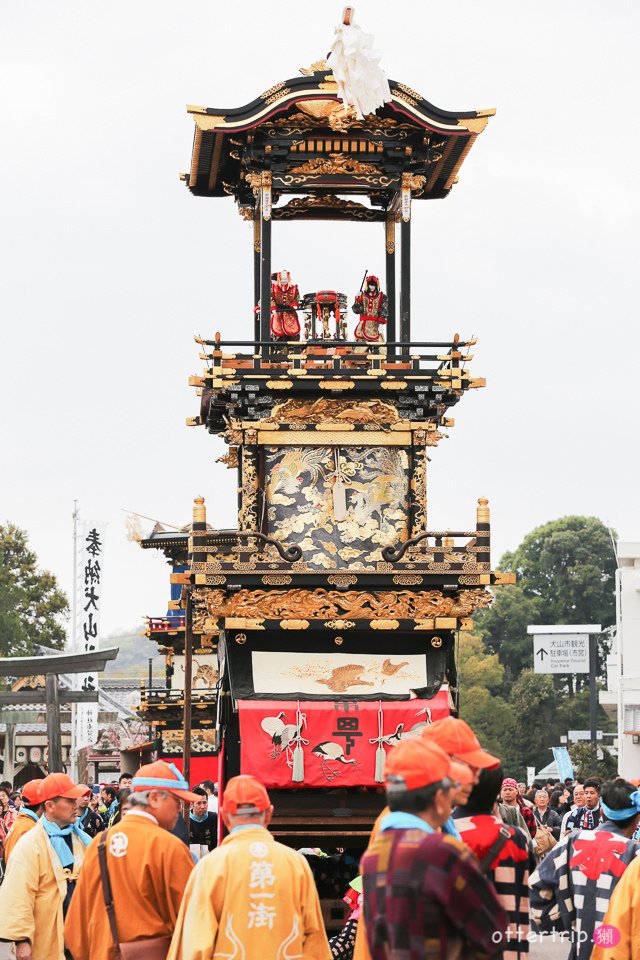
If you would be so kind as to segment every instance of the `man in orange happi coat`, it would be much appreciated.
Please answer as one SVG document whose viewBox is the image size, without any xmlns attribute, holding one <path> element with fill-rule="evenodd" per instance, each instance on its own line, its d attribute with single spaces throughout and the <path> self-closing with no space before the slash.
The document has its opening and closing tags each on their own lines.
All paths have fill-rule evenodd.
<svg viewBox="0 0 640 960">
<path fill-rule="evenodd" d="M 251 960 L 282 960 L 289 957 L 301 960 L 332 960 L 323 922 L 318 895 L 309 865 L 301 854 L 275 841 L 267 829 L 273 810 L 265 786 L 254 777 L 243 775 L 231 779 L 226 786 L 222 799 L 222 815 L 229 833 L 220 845 L 198 863 L 189 880 L 167 960 L 209 960 L 222 957 Z"/>
<path fill-rule="evenodd" d="M 99 846 L 104 839 L 108 874 L 113 900 L 118 942 L 122 943 L 158 941 L 153 947 L 159 956 L 166 956 L 186 884 L 193 867 L 193 861 L 185 844 L 169 832 L 176 824 L 180 808 L 180 800 L 195 801 L 198 797 L 189 791 L 188 784 L 173 764 L 158 761 L 140 768 L 132 781 L 131 808 L 116 826 L 95 837 L 87 850 L 83 869 L 65 922 L 65 942 L 75 960 L 110 960 L 114 955 L 114 942 L 107 914 L 100 873 Z"/>
<path fill-rule="evenodd" d="M 20 838 L 30 830 L 35 827 L 44 808 L 44 804 L 41 785 L 42 779 L 28 781 L 22 789 L 22 796 L 23 802 L 20 812 L 9 833 L 4 844 L 4 850 L 5 862 L 7 862 L 12 851 Z"/>
</svg>

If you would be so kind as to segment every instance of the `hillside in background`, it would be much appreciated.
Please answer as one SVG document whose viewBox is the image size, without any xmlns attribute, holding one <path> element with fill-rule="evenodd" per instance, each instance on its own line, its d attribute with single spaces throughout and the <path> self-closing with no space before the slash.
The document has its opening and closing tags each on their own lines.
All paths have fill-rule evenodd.
<svg viewBox="0 0 640 960">
<path fill-rule="evenodd" d="M 165 657 L 158 654 L 158 647 L 144 636 L 140 635 L 144 629 L 143 624 L 130 631 L 110 635 L 101 638 L 101 647 L 106 648 L 115 646 L 119 647 L 119 653 L 115 661 L 109 662 L 102 676 L 110 678 L 138 678 L 145 681 L 148 677 L 149 663 L 149 657 L 153 658 L 153 673 L 154 679 L 165 678 Z"/>
</svg>

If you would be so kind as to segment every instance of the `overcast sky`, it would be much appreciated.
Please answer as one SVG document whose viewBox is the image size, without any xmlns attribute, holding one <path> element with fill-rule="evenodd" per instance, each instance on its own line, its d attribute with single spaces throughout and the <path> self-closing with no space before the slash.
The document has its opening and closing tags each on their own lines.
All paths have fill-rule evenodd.
<svg viewBox="0 0 640 960">
<path fill-rule="evenodd" d="M 236 475 L 214 461 L 225 450 L 222 441 L 183 425 L 199 404 L 186 378 L 202 369 L 192 334 L 249 334 L 252 328 L 252 228 L 239 218 L 232 200 L 193 198 L 177 176 L 189 168 L 193 129 L 185 104 L 238 107 L 327 53 L 343 3 L 249 2 L 23 0 L 2 5 L 0 15 L 0 312 L 2 325 L 0 518 L 25 527 L 42 562 L 71 590 L 73 500 L 78 497 L 84 518 L 108 522 L 103 632 L 129 628 L 166 608 L 167 566 L 126 539 L 123 507 L 176 525 L 188 522 L 194 495 L 206 496 L 209 523 L 235 526 Z M 491 498 L 494 562 L 539 523 L 572 513 L 599 515 L 625 539 L 640 539 L 638 508 L 638 124 L 637 53 L 640 13 L 634 0 L 494 0 L 445 3 L 367 0 L 356 4 L 356 19 L 376 39 L 387 74 L 446 110 L 499 109 L 461 168 L 460 182 L 447 200 L 413 205 L 413 331 L 415 339 L 449 339 L 454 332 L 479 336 L 472 371 L 487 378 L 487 390 L 470 392 L 455 409 L 456 426 L 432 455 L 429 496 L 430 527 L 464 529 L 473 524 L 477 496 Z M 384 274 L 382 227 L 375 225 L 282 224 L 274 226 L 274 268 L 287 267 L 303 289 L 357 290 L 364 268 Z"/>
</svg>

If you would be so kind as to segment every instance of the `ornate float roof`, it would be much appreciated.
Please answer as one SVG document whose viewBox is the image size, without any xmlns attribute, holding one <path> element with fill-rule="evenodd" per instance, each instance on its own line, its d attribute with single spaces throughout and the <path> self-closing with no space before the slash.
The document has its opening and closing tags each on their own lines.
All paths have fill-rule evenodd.
<svg viewBox="0 0 640 960">
<path fill-rule="evenodd" d="M 409 86 L 390 80 L 392 100 L 362 120 L 338 98 L 336 80 L 322 60 L 297 77 L 275 84 L 250 103 L 234 109 L 193 106 L 186 108 L 196 121 L 190 172 L 182 175 L 191 193 L 201 196 L 234 196 L 244 217 L 251 219 L 255 205 L 254 197 L 264 172 L 271 173 L 274 196 L 273 219 L 304 218 L 382 220 L 408 176 L 414 199 L 432 199 L 446 196 L 456 181 L 461 164 L 495 110 L 452 112 L 437 108 Z M 343 194 L 368 195 L 372 207 L 341 198 Z M 288 194 L 308 194 L 277 206 L 278 197 Z"/>
</svg>

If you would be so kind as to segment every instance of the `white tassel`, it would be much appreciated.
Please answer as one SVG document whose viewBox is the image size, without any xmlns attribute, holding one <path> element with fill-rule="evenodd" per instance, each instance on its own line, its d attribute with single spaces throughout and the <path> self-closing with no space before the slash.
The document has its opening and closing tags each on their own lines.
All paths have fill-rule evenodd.
<svg viewBox="0 0 640 960">
<path fill-rule="evenodd" d="M 299 743 L 295 748 L 293 754 L 292 782 L 304 782 L 304 752 L 302 747 Z"/>
<path fill-rule="evenodd" d="M 302 744 L 307 742 L 302 737 L 302 728 L 306 723 L 306 716 L 300 712 L 300 704 L 298 700 L 297 706 L 296 719 L 296 726 L 297 730 L 296 737 L 296 745 L 293 752 L 292 779 L 293 782 L 304 782 L 304 753 Z"/>
<path fill-rule="evenodd" d="M 386 753 L 382 742 L 383 734 L 383 722 L 382 701 L 379 702 L 378 723 L 378 745 L 375 758 L 375 781 L 379 783 L 384 783 L 384 768 L 386 760 Z"/>
</svg>

